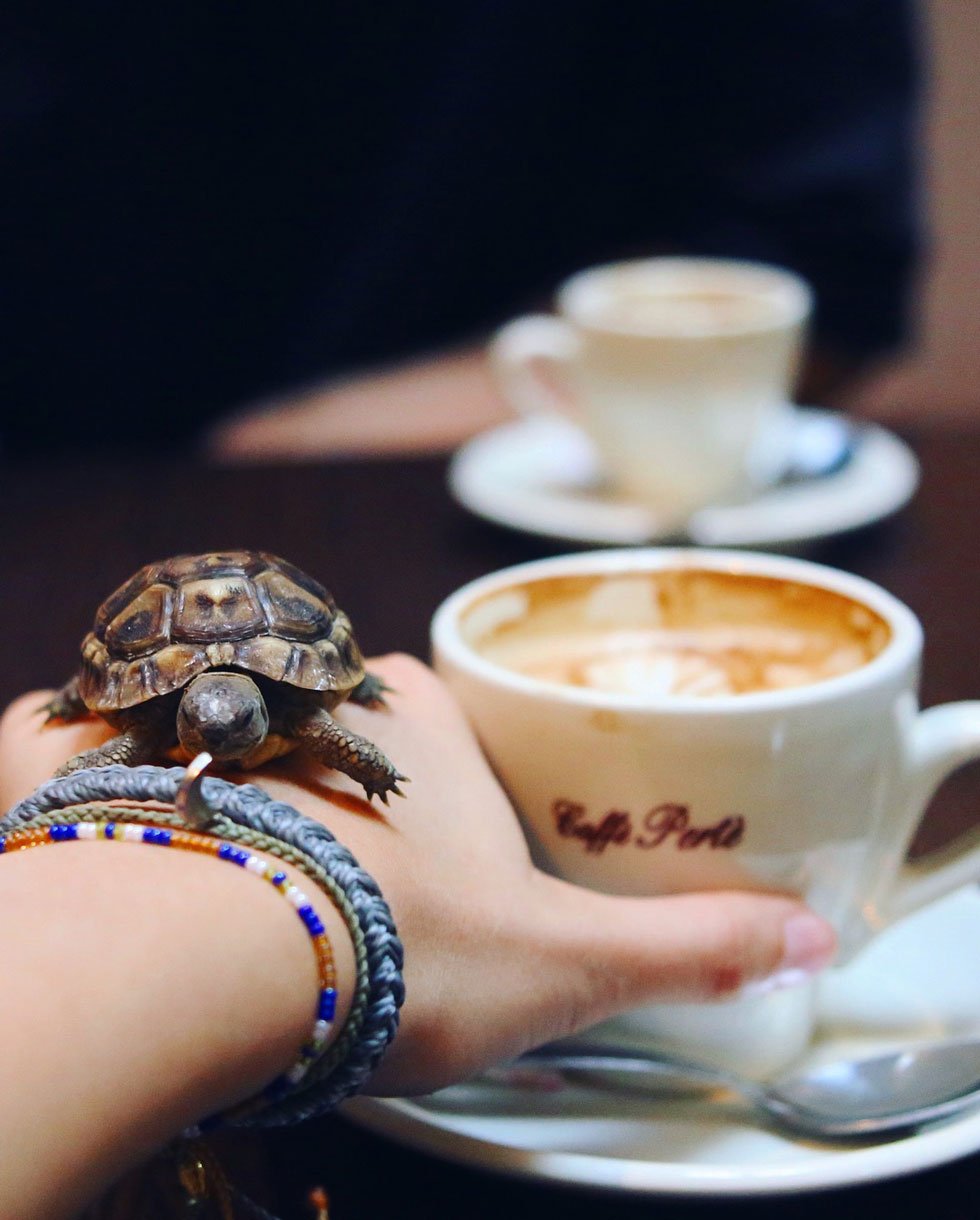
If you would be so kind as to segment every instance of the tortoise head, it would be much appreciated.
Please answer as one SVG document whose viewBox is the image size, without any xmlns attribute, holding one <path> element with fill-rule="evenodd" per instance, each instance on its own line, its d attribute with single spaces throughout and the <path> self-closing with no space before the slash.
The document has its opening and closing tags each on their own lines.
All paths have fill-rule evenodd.
<svg viewBox="0 0 980 1220">
<path fill-rule="evenodd" d="M 218 761 L 232 762 L 243 758 L 263 742 L 269 729 L 269 716 L 264 699 L 256 683 L 244 674 L 210 671 L 196 677 L 186 688 L 180 702 L 177 714 L 177 732 L 181 744 L 192 757 L 205 750 Z"/>
</svg>

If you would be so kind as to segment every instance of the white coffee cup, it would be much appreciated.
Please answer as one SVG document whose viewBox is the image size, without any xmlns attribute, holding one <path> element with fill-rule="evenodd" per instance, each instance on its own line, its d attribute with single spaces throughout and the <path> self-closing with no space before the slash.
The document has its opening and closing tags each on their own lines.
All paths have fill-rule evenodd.
<svg viewBox="0 0 980 1220">
<path fill-rule="evenodd" d="M 840 941 L 839 964 L 850 960 L 882 927 L 980 876 L 980 851 L 975 834 L 911 864 L 905 855 L 932 793 L 953 769 L 980 756 L 980 702 L 961 702 L 919 711 L 916 698 L 923 631 L 912 612 L 884 590 L 862 579 L 802 560 L 759 554 L 677 549 L 636 549 L 579 554 L 533 562 L 481 578 L 451 595 L 436 612 L 432 628 L 434 663 L 463 705 L 497 774 L 515 801 L 537 864 L 558 876 L 606 892 L 640 895 L 735 888 L 796 893 L 835 925 Z M 762 1076 L 798 1056 L 813 1034 L 813 986 L 806 984 L 716 1005 L 655 1005 L 606 1026 L 606 1036 L 684 1052 Z"/>
<path fill-rule="evenodd" d="M 514 320 L 497 333 L 488 351 L 503 392 L 517 411 L 531 414 L 564 410 L 588 434 L 610 482 L 620 493 L 652 508 L 665 530 L 682 524 L 695 510 L 714 503 L 741 499 L 777 479 L 787 465 L 794 415 L 790 403 L 804 325 L 813 305 L 810 289 L 799 276 L 777 267 L 729 260 L 658 258 L 596 267 L 571 277 L 557 293 L 557 315 L 533 315 Z"/>
</svg>

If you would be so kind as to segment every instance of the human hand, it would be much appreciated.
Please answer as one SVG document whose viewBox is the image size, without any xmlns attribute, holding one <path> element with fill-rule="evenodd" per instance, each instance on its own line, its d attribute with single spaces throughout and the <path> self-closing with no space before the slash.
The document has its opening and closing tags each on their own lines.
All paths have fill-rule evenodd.
<svg viewBox="0 0 980 1220">
<path fill-rule="evenodd" d="M 569 1034 L 633 1006 L 660 1001 L 724 999 L 744 984 L 790 970 L 816 970 L 827 964 L 834 950 L 833 932 L 798 902 L 787 897 L 744 893 L 690 894 L 659 898 L 614 897 L 578 888 L 534 869 L 511 804 L 494 778 L 454 698 L 429 668 L 398 654 L 369 663 L 392 689 L 387 712 L 343 704 L 337 718 L 378 744 L 411 781 L 387 809 L 368 804 L 356 783 L 295 755 L 244 777 L 328 825 L 380 884 L 405 945 L 406 998 L 400 1032 L 371 1084 L 378 1093 L 418 1093 L 456 1081 L 539 1043 Z M 0 727 L 0 797 L 3 809 L 26 794 L 76 751 L 100 743 L 111 731 L 98 720 L 41 728 L 43 695 L 35 693 L 14 703 Z"/>
</svg>

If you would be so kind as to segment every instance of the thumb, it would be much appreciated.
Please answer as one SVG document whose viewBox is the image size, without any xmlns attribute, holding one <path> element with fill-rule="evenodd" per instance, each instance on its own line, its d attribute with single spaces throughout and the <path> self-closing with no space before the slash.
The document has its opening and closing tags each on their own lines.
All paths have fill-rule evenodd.
<svg viewBox="0 0 980 1220">
<path fill-rule="evenodd" d="M 565 993 L 576 1010 L 565 1015 L 570 1031 L 646 1003 L 720 1000 L 732 997 L 749 985 L 777 988 L 818 972 L 830 963 L 837 947 L 832 927 L 797 900 L 785 896 L 742 892 L 692 893 L 654 898 L 617 897 L 589 891 L 544 876 L 541 881 L 553 891 L 548 898 L 551 928 L 567 958 L 566 982 L 570 977 L 577 984 Z"/>
</svg>

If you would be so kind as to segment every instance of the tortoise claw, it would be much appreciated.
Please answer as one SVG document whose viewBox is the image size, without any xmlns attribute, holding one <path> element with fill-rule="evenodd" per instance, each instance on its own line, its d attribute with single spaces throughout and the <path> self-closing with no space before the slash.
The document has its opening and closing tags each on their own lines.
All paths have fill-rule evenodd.
<svg viewBox="0 0 980 1220">
<path fill-rule="evenodd" d="M 370 803 L 377 796 L 381 802 L 386 805 L 388 804 L 388 793 L 389 789 L 385 787 L 376 787 L 365 783 L 362 785 L 367 798 Z"/>
<path fill-rule="evenodd" d="M 370 709 L 383 709 L 389 707 L 384 697 L 385 693 L 395 693 L 394 689 L 378 676 L 372 673 L 365 673 L 364 678 L 352 692 L 349 697 L 352 702 Z"/>
<path fill-rule="evenodd" d="M 393 779 L 378 786 L 363 784 L 364 790 L 369 801 L 377 796 L 381 802 L 387 806 L 389 802 L 389 793 L 404 798 L 405 795 L 398 786 L 398 781 L 405 782 L 410 782 L 408 777 L 396 772 Z"/>
<path fill-rule="evenodd" d="M 46 713 L 45 725 L 58 721 L 68 723 L 89 716 L 89 711 L 77 693 L 77 686 L 72 682 L 58 691 L 49 699 L 35 709 L 35 714 L 42 712 Z"/>
</svg>

